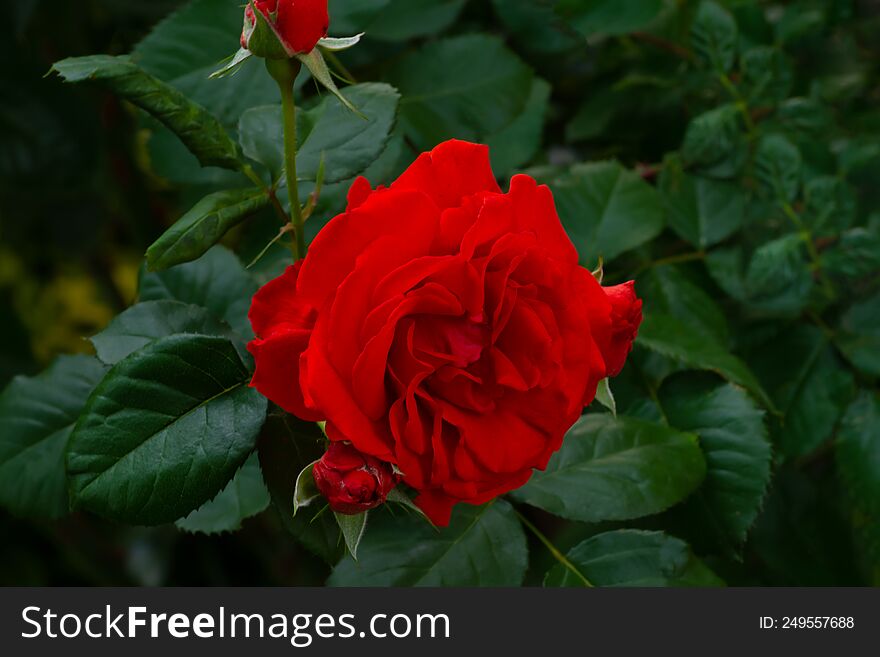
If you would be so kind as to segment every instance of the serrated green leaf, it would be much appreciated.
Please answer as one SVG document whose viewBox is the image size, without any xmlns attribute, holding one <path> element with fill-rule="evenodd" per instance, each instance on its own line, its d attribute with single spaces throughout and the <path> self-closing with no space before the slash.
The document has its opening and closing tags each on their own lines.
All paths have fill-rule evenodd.
<svg viewBox="0 0 880 657">
<path fill-rule="evenodd" d="M 343 93 L 359 108 L 365 119 L 353 114 L 334 101 L 327 99 L 315 108 L 298 114 L 298 132 L 302 132 L 297 159 L 297 174 L 301 181 L 315 181 L 322 158 L 324 162 L 324 183 L 331 184 L 350 179 L 361 173 L 381 156 L 388 144 L 395 124 L 399 94 L 387 84 L 368 83 L 347 87 Z M 283 133 L 281 107 L 276 105 L 254 108 L 243 114 L 240 126 L 240 140 L 245 154 L 268 167 L 276 179 L 283 171 L 283 143 L 280 137 Z"/>
<path fill-rule="evenodd" d="M 217 496 L 175 523 L 178 529 L 192 533 L 213 534 L 236 531 L 240 529 L 243 521 L 264 511 L 270 503 L 270 497 L 263 480 L 257 455 L 252 454 L 227 485 Z"/>
<path fill-rule="evenodd" d="M 658 193 L 635 173 L 625 169 L 618 162 L 608 161 L 577 165 L 566 175 L 551 184 L 561 220 L 578 251 L 582 263 L 593 267 L 600 257 L 607 262 L 655 237 L 662 231 L 664 220 L 662 201 Z"/>
<path fill-rule="evenodd" d="M 864 391 L 849 407 L 841 423 L 836 446 L 836 459 L 841 478 L 846 485 L 853 509 L 851 517 L 855 530 L 865 545 L 873 571 L 872 575 L 875 585 L 880 579 L 880 404 L 875 393 Z"/>
<path fill-rule="evenodd" d="M 770 134 L 761 139 L 756 150 L 754 166 L 755 176 L 769 196 L 783 202 L 792 202 L 797 196 L 800 188 L 802 169 L 802 157 L 798 148 L 784 136 L 779 134 Z"/>
<path fill-rule="evenodd" d="M 443 141 L 454 138 L 480 142 L 501 130 L 523 112 L 532 90 L 533 72 L 496 37 L 484 35 L 467 35 L 433 42 L 397 61 L 387 73 L 386 79 L 401 91 L 402 97 L 400 107 L 401 127 L 418 150 L 426 151 Z"/>
<path fill-rule="evenodd" d="M 706 480 L 684 509 L 700 520 L 695 525 L 718 528 L 722 544 L 727 543 L 739 544 L 743 542 L 758 513 L 770 479 L 771 447 L 764 422 L 764 414 L 743 390 L 731 384 L 685 374 L 668 379 L 659 390 L 659 400 L 668 423 L 677 429 L 697 434 L 707 462 Z"/>
<path fill-rule="evenodd" d="M 832 246 L 821 254 L 821 262 L 823 270 L 830 274 L 855 279 L 867 276 L 876 271 L 880 271 L 880 235 L 872 231 L 861 228 L 855 228 L 844 232 Z"/>
<path fill-rule="evenodd" d="M 127 57 L 114 57 L 103 55 L 96 55 L 88 57 L 70 58 L 55 63 L 51 69 L 57 73 L 67 82 L 95 81 L 104 84 L 114 92 L 152 115 L 178 136 L 192 154 L 196 156 L 202 166 L 214 166 L 236 170 L 241 166 L 237 147 L 218 120 L 204 108 L 192 101 L 179 91 L 142 70 Z"/>
<path fill-rule="evenodd" d="M 736 21 L 732 15 L 723 7 L 717 3 L 710 0 L 703 0 L 699 6 L 691 28 L 691 42 L 694 50 L 702 61 L 712 68 L 721 73 L 729 71 L 735 62 L 738 48 L 738 31 Z"/>
<path fill-rule="evenodd" d="M 205 197 L 186 213 L 154 243 L 150 246 L 146 253 L 147 264 L 150 271 L 162 271 L 179 264 L 190 262 L 199 258 L 224 237 L 229 230 L 260 210 L 269 206 L 270 202 L 269 196 L 265 190 L 253 188 L 240 190 L 230 190 L 213 193 Z"/>
<path fill-rule="evenodd" d="M 778 108 L 776 116 L 783 125 L 788 129 L 801 132 L 810 135 L 820 134 L 827 129 L 831 122 L 831 118 L 829 110 L 819 102 L 812 99 L 796 97 L 783 101 Z"/>
<path fill-rule="evenodd" d="M 827 340 L 820 330 L 808 325 L 792 326 L 748 355 L 748 359 L 759 379 L 772 396 L 783 417 L 774 437 L 785 457 L 795 458 L 809 454 L 832 438 L 834 428 L 853 393 L 853 376 L 840 366 Z"/>
<path fill-rule="evenodd" d="M 368 532 L 361 543 L 357 563 L 348 557 L 339 563 L 328 580 L 330 586 L 516 586 L 521 584 L 527 565 L 527 549 L 525 535 L 512 507 L 502 499 L 481 507 L 460 504 L 454 509 L 450 526 L 438 530 L 414 514 L 391 514 L 387 511 L 373 513 Z"/>
<path fill-rule="evenodd" d="M 218 319 L 205 308 L 172 300 L 142 302 L 133 306 L 117 316 L 105 330 L 91 338 L 99 359 L 105 364 L 114 365 L 136 351 L 160 338 L 178 334 L 195 334 L 225 336 L 234 342 L 239 341 L 239 351 L 244 358 L 246 354 L 241 338 L 237 338 L 229 325 Z"/>
<path fill-rule="evenodd" d="M 746 139 L 741 129 L 738 109 L 733 104 L 727 104 L 706 112 L 695 117 L 687 126 L 681 152 L 682 162 L 689 167 L 698 167 L 703 174 L 712 177 L 726 179 L 735 177 L 741 170 L 748 156 L 748 147 Z"/>
<path fill-rule="evenodd" d="M 620 35 L 630 33 L 645 27 L 655 19 L 663 8 L 663 0 L 628 0 L 624 3 L 617 0 L 559 0 L 556 5 L 556 11 L 568 21 L 573 28 L 587 38 L 599 35 Z"/>
<path fill-rule="evenodd" d="M 162 272 L 142 272 L 139 283 L 139 300 L 146 301 L 169 299 L 204 307 L 233 327 L 237 333 L 247 340 L 254 336 L 247 316 L 253 295 L 257 292 L 257 284 L 250 276 L 236 256 L 224 247 L 216 246 L 196 261 L 177 266 Z"/>
<path fill-rule="evenodd" d="M 489 147 L 493 170 L 499 176 L 504 176 L 532 160 L 541 146 L 551 91 L 551 84 L 539 78 L 534 78 L 528 101 L 522 113 L 499 132 L 487 137 L 486 143 Z"/>
<path fill-rule="evenodd" d="M 745 218 L 745 195 L 739 185 L 727 182 L 685 173 L 674 159 L 667 158 L 659 182 L 659 187 L 667 208 L 670 227 L 684 239 L 697 248 L 704 249 L 724 240 L 741 228 Z"/>
<path fill-rule="evenodd" d="M 760 46 L 750 49 L 743 53 L 741 60 L 742 84 L 747 101 L 751 104 L 758 105 L 765 103 L 775 104 L 788 98 L 793 84 L 793 74 L 791 66 L 785 54 L 777 48 L 766 46 Z"/>
<path fill-rule="evenodd" d="M 590 414 L 581 418 L 568 433 L 561 449 L 552 457 L 545 471 L 536 473 L 526 485 L 512 494 L 516 499 L 568 519 L 590 522 L 634 519 L 658 513 L 683 500 L 699 486 L 705 474 L 706 465 L 695 436 L 649 422 L 604 414 Z"/>
<path fill-rule="evenodd" d="M 253 449 L 266 414 L 266 399 L 249 385 L 250 375 L 231 342 L 221 337 L 185 335 L 162 338 L 116 364 L 92 393 L 67 445 L 67 465 L 73 505 L 111 519 L 132 524 L 159 524 L 178 520 L 214 497 L 226 485 Z"/>
<path fill-rule="evenodd" d="M 724 582 L 695 557 L 686 543 L 665 533 L 630 530 L 618 530 L 597 535 L 581 543 L 568 552 L 567 558 L 594 586 L 613 587 L 711 587 L 723 586 Z M 581 586 L 580 578 L 560 564 L 553 567 L 545 576 L 544 585 L 556 587 L 565 586 Z"/>
<path fill-rule="evenodd" d="M 703 334 L 706 338 L 724 346 L 729 342 L 729 331 L 727 321 L 722 311 L 710 295 L 692 281 L 677 267 L 670 265 L 651 268 L 637 279 L 637 290 L 644 303 L 644 315 L 658 314 L 674 316 L 685 322 L 696 331 Z"/>
<path fill-rule="evenodd" d="M 335 34 L 349 34 L 362 31 L 367 33 L 368 38 L 395 42 L 433 35 L 444 30 L 453 23 L 465 4 L 467 0 L 359 0 L 355 2 L 348 0 L 330 0 L 330 29 Z"/>
<path fill-rule="evenodd" d="M 64 454 L 71 431 L 89 395 L 107 371 L 95 358 L 86 356 L 61 356 L 47 369 L 36 377 L 15 377 L 0 395 L 0 504 L 15 515 L 37 518 L 57 518 L 69 513 L 69 500 L 64 460 Z"/>
<path fill-rule="evenodd" d="M 745 274 L 745 290 L 751 305 L 757 308 L 780 313 L 794 314 L 802 310 L 809 301 L 814 283 L 802 238 L 798 235 L 789 235 L 761 245 L 754 253 Z"/>
<path fill-rule="evenodd" d="M 278 87 L 265 70 L 264 61 L 252 56 L 240 64 L 236 75 L 213 80 L 209 77 L 238 44 L 241 33 L 245 0 L 191 0 L 159 23 L 135 48 L 132 54 L 133 59 L 149 73 L 168 83 L 213 113 L 227 129 L 234 129 L 242 112 L 251 107 L 278 101 Z"/>
<path fill-rule="evenodd" d="M 880 293 L 855 304 L 845 312 L 840 321 L 840 327 L 835 337 L 835 342 L 841 351 L 855 368 L 869 376 L 880 377 Z"/>
<path fill-rule="evenodd" d="M 836 176 L 816 176 L 808 181 L 804 188 L 805 207 L 803 213 L 804 222 L 811 230 L 814 236 L 836 236 L 852 226 L 856 218 L 857 205 L 856 190 L 844 180 Z"/>
<path fill-rule="evenodd" d="M 743 386 L 760 402 L 768 409 L 774 410 L 773 402 L 745 363 L 731 353 L 724 347 L 712 341 L 708 341 L 692 328 L 674 316 L 655 314 L 645 316 L 637 339 L 637 343 L 661 354 L 678 360 L 691 368 L 713 371 L 733 383 Z"/>
</svg>

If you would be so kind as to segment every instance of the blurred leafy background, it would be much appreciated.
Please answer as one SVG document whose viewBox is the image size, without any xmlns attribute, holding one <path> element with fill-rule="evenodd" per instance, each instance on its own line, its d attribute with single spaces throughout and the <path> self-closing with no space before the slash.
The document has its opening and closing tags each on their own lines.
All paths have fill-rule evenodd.
<svg viewBox="0 0 880 657">
<path fill-rule="evenodd" d="M 720 528 L 701 497 L 638 525 L 679 535 L 730 585 L 844 585 L 880 583 L 880 446 L 876 384 L 880 362 L 880 0 L 729 0 L 717 4 L 673 0 L 331 0 L 332 35 L 368 32 L 361 46 L 339 57 L 355 79 L 392 83 L 401 93 L 399 117 L 382 156 L 365 171 L 374 184 L 392 180 L 419 152 L 450 136 L 488 142 L 500 178 L 522 169 L 551 184 L 565 225 L 588 267 L 603 255 L 611 283 L 637 276 L 648 314 L 673 316 L 723 351 L 733 350 L 747 362 L 781 413 L 766 418 L 713 377 L 677 375 L 689 359 L 706 359 L 701 342 L 672 353 L 663 338 L 673 327 L 647 326 L 631 363 L 613 387 L 621 412 L 699 432 L 674 420 L 710 412 L 712 423 L 755 432 L 751 513 L 729 510 Z M 164 230 L 205 193 L 239 183 L 234 173 L 200 167 L 171 134 L 108 92 L 44 77 L 53 62 L 68 56 L 133 52 L 140 66 L 204 104 L 234 133 L 243 110 L 277 101 L 276 90 L 257 62 L 231 80 L 207 81 L 207 74 L 236 47 L 242 10 L 235 0 L 125 2 L 121 0 L 6 2 L 12 37 L 1 42 L 0 133 L 0 388 L 17 374 L 36 374 L 59 353 L 91 352 L 90 337 L 135 300 L 142 253 Z M 321 584 L 331 568 L 315 551 L 288 536 L 275 513 L 258 514 L 237 533 L 207 538 L 167 528 L 125 528 L 79 513 L 51 523 L 16 518 L 0 510 L 0 582 L 7 584 Z M 613 525 L 564 522 L 535 509 L 528 516 L 564 550 Z M 278 231 L 268 211 L 225 239 L 247 263 Z M 310 233 L 341 209 L 349 179 L 325 188 Z M 552 562 L 536 543 L 526 583 L 537 584 Z M 286 254 L 278 247 L 254 269 L 264 279 L 276 273 Z M 764 492 L 770 474 L 761 445 L 767 429 L 773 444 L 772 485 Z M 303 80 L 301 94 L 317 103 L 317 91 Z"/>
</svg>

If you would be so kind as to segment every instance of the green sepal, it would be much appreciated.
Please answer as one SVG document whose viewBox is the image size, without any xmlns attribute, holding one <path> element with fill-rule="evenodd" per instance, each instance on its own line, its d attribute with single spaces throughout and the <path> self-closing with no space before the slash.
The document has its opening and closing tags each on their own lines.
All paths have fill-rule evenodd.
<svg viewBox="0 0 880 657">
<path fill-rule="evenodd" d="M 356 515 L 347 515 L 334 512 L 334 516 L 338 524 L 347 548 L 351 554 L 353 559 L 357 560 L 357 552 L 359 544 L 365 532 L 368 512 L 361 513 Z"/>
<path fill-rule="evenodd" d="M 334 81 L 320 50 L 316 48 L 309 53 L 294 55 L 302 64 L 306 66 L 316 81 L 322 85 L 335 96 L 337 97 L 344 106 L 357 115 L 367 121 L 367 117 L 358 110 L 339 90 Z"/>
</svg>

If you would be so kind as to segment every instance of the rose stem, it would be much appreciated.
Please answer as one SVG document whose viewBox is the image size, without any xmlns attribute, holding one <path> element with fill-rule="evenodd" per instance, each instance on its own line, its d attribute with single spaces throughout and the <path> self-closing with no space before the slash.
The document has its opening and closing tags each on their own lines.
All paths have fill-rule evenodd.
<svg viewBox="0 0 880 657">
<path fill-rule="evenodd" d="M 285 168 L 291 211 L 291 224 L 293 228 L 294 238 L 291 246 L 294 260 L 297 261 L 305 257 L 306 251 L 303 216 L 299 196 L 296 159 L 297 147 L 296 106 L 294 96 L 294 82 L 302 64 L 295 60 L 267 60 L 266 63 L 268 71 L 278 84 L 281 95 L 284 127 L 284 150 Z"/>
<path fill-rule="evenodd" d="M 591 587 L 595 586 L 578 570 L 576 566 L 569 561 L 537 527 L 522 514 L 518 510 L 514 509 L 514 511 L 520 520 L 549 551 L 556 560 L 575 575 L 585 587 Z"/>
</svg>

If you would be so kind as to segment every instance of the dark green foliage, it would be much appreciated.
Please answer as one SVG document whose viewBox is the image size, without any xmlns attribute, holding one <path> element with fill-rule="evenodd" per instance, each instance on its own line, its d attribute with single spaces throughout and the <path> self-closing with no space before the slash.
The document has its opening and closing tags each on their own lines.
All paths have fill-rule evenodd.
<svg viewBox="0 0 880 657">
<path fill-rule="evenodd" d="M 365 115 L 356 116 L 302 73 L 297 81 L 299 193 L 316 204 L 305 228 L 308 239 L 345 207 L 345 195 L 356 175 L 386 186 L 421 152 L 450 137 L 488 143 L 500 184 L 523 170 L 551 187 L 562 222 L 586 267 L 604 263 L 605 285 L 635 279 L 646 317 L 627 367 L 569 433 L 559 453 L 519 491 L 481 507 L 457 506 L 450 527 L 439 532 L 402 504 L 370 512 L 356 562 L 348 555 L 333 514 L 318 502 L 293 513 L 295 476 L 325 449 L 322 430 L 271 407 L 252 387 L 248 311 L 255 290 L 291 263 L 277 214 L 287 208 L 278 90 L 254 57 L 232 77 L 207 79 L 238 46 L 242 3 L 235 1 L 85 3 L 95 11 L 14 11 L 12 40 L 0 46 L 7 84 L 0 161 L 0 306 L 6 319 L 0 335 L 0 378 L 37 373 L 56 353 L 94 348 L 98 356 L 63 356 L 37 376 L 12 379 L 0 396 L 0 504 L 13 515 L 43 521 L 79 511 L 57 527 L 0 517 L 10 583 L 248 583 L 349 585 L 664 586 L 877 584 L 880 580 L 878 381 L 880 374 L 880 96 L 880 11 L 870 2 L 502 0 L 331 0 L 331 35 L 367 34 L 357 47 L 338 54 L 341 93 Z M 126 524 L 167 525 L 137 534 L 103 524 L 96 515 Z M 83 553 L 105 555 L 106 575 L 84 567 Z M 554 562 L 543 540 L 562 546 Z M 59 60 L 44 80 L 54 57 L 111 52 Z"/>
</svg>

